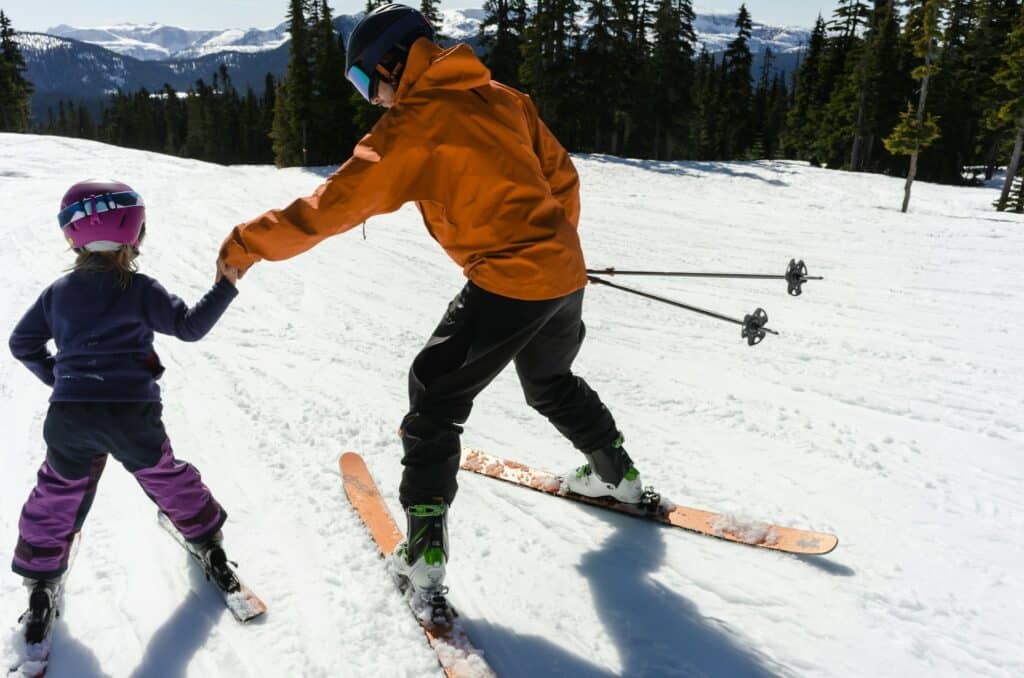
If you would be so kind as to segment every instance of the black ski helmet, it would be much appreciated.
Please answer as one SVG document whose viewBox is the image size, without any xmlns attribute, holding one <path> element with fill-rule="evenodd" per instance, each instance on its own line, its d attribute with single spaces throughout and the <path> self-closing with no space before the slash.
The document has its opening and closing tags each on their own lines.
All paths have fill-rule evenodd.
<svg viewBox="0 0 1024 678">
<path fill-rule="evenodd" d="M 406 53 L 417 38 L 426 37 L 433 40 L 434 28 L 422 13 L 414 8 L 396 3 L 391 3 L 377 8 L 366 14 L 353 30 L 348 40 L 346 52 L 346 76 L 367 101 L 374 99 L 381 74 L 378 69 L 386 55 L 396 49 Z"/>
</svg>

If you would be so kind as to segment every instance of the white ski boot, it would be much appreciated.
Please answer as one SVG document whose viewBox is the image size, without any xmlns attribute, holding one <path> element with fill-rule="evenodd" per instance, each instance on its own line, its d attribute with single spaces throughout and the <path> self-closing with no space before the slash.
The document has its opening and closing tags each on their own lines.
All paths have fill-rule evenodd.
<svg viewBox="0 0 1024 678">
<path fill-rule="evenodd" d="M 597 450 L 592 453 L 584 453 L 588 463 L 563 476 L 563 487 L 573 493 L 592 498 L 610 498 L 623 503 L 636 504 L 641 502 L 644 492 L 637 469 L 628 455 L 622 447 L 622 439 L 621 435 L 611 446 Z"/>
</svg>

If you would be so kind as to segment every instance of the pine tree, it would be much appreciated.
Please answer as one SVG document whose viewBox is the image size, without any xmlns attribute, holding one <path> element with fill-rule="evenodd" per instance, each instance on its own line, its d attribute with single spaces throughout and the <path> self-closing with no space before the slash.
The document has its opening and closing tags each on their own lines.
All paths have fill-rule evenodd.
<svg viewBox="0 0 1024 678">
<path fill-rule="evenodd" d="M 420 9 L 421 12 L 435 29 L 434 41 L 440 43 L 449 39 L 442 31 L 443 17 L 440 11 L 440 0 L 421 0 Z"/>
<path fill-rule="evenodd" d="M 992 78 L 1001 88 L 1001 98 L 1002 104 L 994 113 L 994 126 L 998 126 L 999 122 L 1016 125 L 1016 137 L 1012 154 L 1008 166 L 1007 177 L 996 208 L 1001 211 L 1006 209 L 1011 197 L 1013 182 L 1020 169 L 1021 155 L 1024 144 L 1024 6 L 1022 6 L 1015 28 L 1010 35 L 1003 57 L 1003 65 Z M 1018 207 L 1017 211 L 1021 211 L 1021 190 L 1018 183 L 1016 203 Z"/>
<path fill-rule="evenodd" d="M 575 100 L 577 93 L 574 72 L 578 50 L 579 30 L 576 21 L 578 6 L 576 0 L 537 0 L 537 6 L 527 30 L 523 48 L 524 57 L 520 70 L 520 81 L 530 93 L 542 118 L 567 147 L 575 144 Z"/>
<path fill-rule="evenodd" d="M 0 9 L 0 131 L 17 132 L 28 132 L 31 126 L 31 113 L 30 104 L 33 86 L 23 75 L 27 68 L 19 47 L 14 38 L 15 32 L 8 17 Z"/>
<path fill-rule="evenodd" d="M 975 17 L 974 26 L 968 37 L 966 47 L 968 68 L 971 86 L 968 92 L 973 104 L 972 113 L 976 115 L 980 125 L 975 143 L 976 162 L 985 167 L 985 179 L 990 180 L 1002 159 L 1007 134 L 1013 135 L 1013 129 L 1007 129 L 1007 123 L 996 124 L 999 120 L 993 117 L 993 111 L 1002 106 L 1002 88 L 990 77 L 1004 66 L 1002 59 L 1009 41 L 1009 36 L 1017 23 L 1021 6 L 1021 0 L 975 0 Z"/>
<path fill-rule="evenodd" d="M 317 0 L 314 25 L 312 32 L 312 58 L 313 96 L 311 100 L 308 141 L 308 161 L 313 164 L 322 165 L 337 163 L 347 158 L 355 140 L 352 125 L 353 110 L 349 103 L 351 88 L 344 75 L 345 59 L 342 40 L 335 32 L 330 8 L 325 0 Z"/>
<path fill-rule="evenodd" d="M 693 83 L 693 61 L 696 36 L 693 26 L 695 17 L 691 0 L 659 0 L 655 13 L 653 29 L 653 42 L 650 60 L 655 85 L 651 93 L 654 120 L 653 155 L 656 159 L 672 159 L 677 146 L 681 144 L 686 148 L 689 135 L 688 127 L 693 105 L 691 95 Z"/>
<path fill-rule="evenodd" d="M 892 129 L 899 106 L 893 104 L 902 98 L 903 91 L 893 91 L 899 84 L 898 15 L 894 0 L 882 0 L 877 2 L 863 44 L 860 57 L 848 86 L 854 87 L 858 92 L 849 168 L 854 171 L 860 171 L 868 168 L 872 158 L 875 140 L 883 129 Z"/>
<path fill-rule="evenodd" d="M 763 135 L 766 158 L 774 158 L 781 157 L 781 141 L 784 135 L 790 97 L 784 76 L 780 73 L 776 73 L 768 95 L 766 111 L 763 126 Z"/>
<path fill-rule="evenodd" d="M 514 87 L 519 87 L 519 68 L 528 12 L 525 0 L 488 0 L 484 4 L 485 17 L 481 24 L 479 43 L 487 52 L 483 59 L 484 63 L 490 70 L 494 79 Z"/>
<path fill-rule="evenodd" d="M 865 94 L 863 90 L 863 69 L 870 54 L 865 37 L 870 32 L 869 27 L 872 14 L 868 5 L 858 0 L 843 0 L 834 12 L 829 27 L 832 33 L 827 42 L 826 58 L 824 63 L 823 82 L 829 83 L 830 90 L 827 102 L 819 118 L 819 125 L 814 136 L 815 153 L 830 167 L 848 167 L 857 133 L 859 105 Z"/>
<path fill-rule="evenodd" d="M 276 164 L 280 167 L 306 165 L 311 100 L 313 87 L 311 67 L 310 34 L 305 15 L 306 8 L 304 0 L 291 0 L 288 15 L 291 39 L 289 52 L 290 58 L 284 83 L 278 92 L 272 135 Z"/>
<path fill-rule="evenodd" d="M 748 42 L 752 34 L 752 17 L 742 3 L 735 24 L 739 35 L 729 43 L 723 57 L 725 99 L 728 103 L 727 131 L 723 140 L 724 160 L 744 157 L 752 142 L 750 125 L 752 90 L 751 76 L 752 58 Z"/>
<path fill-rule="evenodd" d="M 612 10 L 607 0 L 587 0 L 588 26 L 584 32 L 579 61 L 579 73 L 582 90 L 588 92 L 602 91 L 602 105 L 581 107 L 578 117 L 581 127 L 581 147 L 592 152 L 604 152 L 614 146 L 614 111 L 624 94 L 623 79 L 615 57 L 616 47 L 612 32 Z"/>
<path fill-rule="evenodd" d="M 915 55 L 923 60 L 923 64 L 914 69 L 912 76 L 921 83 L 920 92 L 916 113 L 912 104 L 908 104 L 908 109 L 891 135 L 884 142 L 887 149 L 894 154 L 910 155 L 910 165 L 905 186 L 902 212 L 907 212 L 913 183 L 916 176 L 919 153 L 939 136 L 939 127 L 931 115 L 925 116 L 929 81 L 936 71 L 937 44 L 942 35 L 941 24 L 946 0 L 919 0 L 923 3 L 913 9 L 920 9 L 919 34 L 914 44 Z"/>
<path fill-rule="evenodd" d="M 826 45 L 826 23 L 820 14 L 811 33 L 806 52 L 794 78 L 794 88 L 793 105 L 788 114 L 785 134 L 782 142 L 786 157 L 805 159 L 817 163 L 813 148 L 813 139 L 818 127 L 819 116 L 828 99 L 829 85 L 822 76 Z"/>
</svg>

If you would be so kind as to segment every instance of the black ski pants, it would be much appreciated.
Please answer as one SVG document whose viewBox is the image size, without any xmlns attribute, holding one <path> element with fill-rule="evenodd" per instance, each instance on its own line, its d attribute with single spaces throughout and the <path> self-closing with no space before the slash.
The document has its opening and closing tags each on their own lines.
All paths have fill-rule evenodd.
<svg viewBox="0 0 1024 678">
<path fill-rule="evenodd" d="M 404 469 L 399 498 L 404 506 L 442 501 L 450 505 L 457 491 L 456 476 L 460 463 L 462 425 L 469 417 L 474 399 L 509 363 L 513 361 L 528 404 L 543 415 L 582 452 L 589 452 L 611 445 L 619 434 L 612 416 L 586 382 L 572 373 L 571 367 L 584 339 L 585 327 L 581 319 L 583 290 L 552 300 L 526 302 L 490 293 L 469 282 L 449 305 L 446 314 L 412 364 L 409 377 L 410 408 L 401 425 Z"/>
</svg>

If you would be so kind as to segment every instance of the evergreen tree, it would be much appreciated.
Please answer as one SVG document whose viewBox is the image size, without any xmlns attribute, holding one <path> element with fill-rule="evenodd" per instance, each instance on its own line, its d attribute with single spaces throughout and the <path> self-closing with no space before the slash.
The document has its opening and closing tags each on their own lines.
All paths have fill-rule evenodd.
<svg viewBox="0 0 1024 678">
<path fill-rule="evenodd" d="M 616 59 L 616 47 L 612 33 L 612 9 L 607 0 L 587 0 L 588 26 L 584 32 L 579 62 L 579 71 L 582 90 L 586 92 L 603 92 L 602 105 L 581 107 L 578 117 L 581 127 L 580 144 L 582 148 L 595 152 L 604 152 L 614 146 L 614 111 L 625 90 L 622 74 Z"/>
<path fill-rule="evenodd" d="M 577 93 L 574 78 L 574 69 L 577 57 L 579 32 L 575 17 L 579 8 L 576 0 L 537 0 L 537 6 L 527 30 L 523 48 L 524 59 L 520 69 L 520 81 L 529 91 L 537 107 L 541 117 L 562 141 L 570 147 L 575 143 L 575 101 Z"/>
<path fill-rule="evenodd" d="M 440 11 L 440 0 L 421 0 L 420 9 L 421 12 L 435 29 L 435 34 L 434 38 L 436 42 L 448 41 L 448 36 L 444 35 L 441 29 L 443 24 L 443 17 Z"/>
<path fill-rule="evenodd" d="M 817 163 L 817 159 L 814 155 L 813 139 L 819 125 L 819 116 L 828 99 L 829 93 L 829 83 L 823 79 L 823 63 L 825 58 L 826 40 L 826 23 L 819 14 L 809 39 L 808 46 L 794 79 L 794 101 L 787 118 L 786 133 L 783 140 L 783 146 L 786 157 L 805 159 Z"/>
<path fill-rule="evenodd" d="M 767 158 L 767 146 L 765 136 L 765 125 L 767 117 L 768 101 L 772 84 L 771 74 L 774 55 L 769 47 L 765 47 L 762 57 L 762 63 L 758 79 L 755 86 L 751 106 L 751 114 L 750 125 L 752 142 L 747 154 L 748 159 L 754 160 Z"/>
<path fill-rule="evenodd" d="M 752 17 L 742 3 L 735 24 L 739 35 L 730 42 L 723 56 L 724 99 L 727 103 L 727 128 L 723 143 L 724 159 L 744 157 L 752 142 L 752 137 L 750 124 L 752 92 L 751 74 L 752 58 L 748 42 L 752 34 Z"/>
<path fill-rule="evenodd" d="M 302 165 L 306 164 L 306 159 L 311 100 L 313 87 L 310 46 L 310 32 L 306 22 L 305 5 L 304 0 L 291 0 L 288 15 L 291 39 L 289 52 L 290 58 L 284 83 L 278 91 L 272 135 L 276 164 L 280 167 Z"/>
<path fill-rule="evenodd" d="M 693 82 L 693 61 L 696 36 L 693 26 L 694 16 L 691 0 L 659 0 L 655 13 L 653 29 L 654 37 L 650 59 L 654 85 L 651 94 L 654 118 L 653 155 L 656 159 L 672 159 L 680 143 L 686 148 L 689 135 L 688 127 L 693 105 L 691 98 Z"/>
<path fill-rule="evenodd" d="M 857 94 L 849 168 L 854 171 L 868 170 L 874 154 L 876 141 L 884 130 L 892 129 L 903 97 L 903 84 L 900 74 L 898 23 L 899 19 L 894 0 L 881 0 L 876 3 L 855 70 L 847 86 L 855 87 Z"/>
<path fill-rule="evenodd" d="M 33 88 L 31 84 L 24 76 L 26 65 L 18 44 L 14 41 L 15 32 L 8 17 L 0 9 L 0 131 L 17 132 L 28 132 L 31 126 L 31 113 L 30 104 Z"/>
<path fill-rule="evenodd" d="M 858 0 L 842 0 L 829 25 L 832 34 L 827 43 L 828 47 L 823 80 L 829 84 L 830 90 L 828 101 L 819 119 L 819 125 L 814 137 L 815 153 L 830 167 L 843 167 L 848 166 L 857 129 L 859 103 L 862 97 L 862 67 L 869 53 L 865 38 L 871 17 L 870 7 Z"/>
<path fill-rule="evenodd" d="M 929 81 L 936 71 L 937 44 L 942 35 L 941 23 L 946 0 L 911 0 L 922 3 L 912 8 L 920 10 L 919 33 L 914 44 L 914 53 L 924 63 L 913 70 L 912 76 L 921 83 L 918 104 L 915 112 L 913 105 L 909 103 L 907 110 L 890 136 L 885 139 L 885 146 L 893 154 L 910 155 L 910 165 L 905 186 L 902 210 L 904 214 L 908 209 L 912 185 L 916 176 L 919 153 L 939 136 L 939 128 L 933 117 L 925 115 Z"/>
<path fill-rule="evenodd" d="M 318 0 L 315 16 L 316 23 L 312 30 L 313 94 L 311 98 L 308 143 L 308 163 L 319 165 L 338 163 L 347 158 L 355 141 L 352 124 L 353 110 L 349 103 L 351 88 L 345 77 L 345 59 L 343 42 L 335 32 L 330 8 L 325 0 Z"/>
<path fill-rule="evenodd" d="M 985 165 L 985 179 L 991 179 L 998 163 L 1005 135 L 1005 129 L 998 125 L 986 124 L 993 122 L 989 112 L 1001 105 L 1000 86 L 990 77 L 1003 66 L 1002 58 L 1009 40 L 1008 36 L 1017 20 L 1021 6 L 1021 0 L 975 0 L 975 17 L 974 26 L 968 37 L 966 47 L 970 87 L 963 95 L 973 103 L 972 114 L 985 123 L 978 130 L 975 146 L 977 150 L 979 163 Z"/>
<path fill-rule="evenodd" d="M 163 91 L 163 111 L 164 139 L 163 152 L 172 155 L 181 155 L 183 143 L 186 134 L 185 123 L 185 114 L 184 107 L 173 87 L 165 83 Z"/>
<path fill-rule="evenodd" d="M 763 133 L 765 157 L 770 158 L 781 157 L 781 141 L 785 133 L 785 128 L 790 98 L 790 94 L 784 76 L 780 73 L 776 73 L 768 95 L 765 116 L 763 124 Z"/>
<path fill-rule="evenodd" d="M 518 74 L 528 12 L 525 0 L 488 0 L 484 4 L 485 17 L 481 24 L 479 43 L 487 52 L 483 58 L 484 63 L 490 70 L 494 79 L 514 87 L 519 87 L 519 78 Z"/>
<path fill-rule="evenodd" d="M 993 117 L 994 127 L 998 127 L 999 123 L 1016 126 L 1016 136 L 1013 150 L 1008 166 L 1007 177 L 996 208 L 1001 211 L 1005 209 L 1012 198 L 1012 186 L 1021 166 L 1021 154 L 1024 147 L 1024 7 L 1022 7 L 1015 28 L 1010 35 L 1003 57 L 1003 65 L 992 78 L 1001 88 L 1001 106 L 995 110 Z M 1018 182 L 1016 198 L 1017 212 L 1022 210 L 1020 181 Z"/>
</svg>

